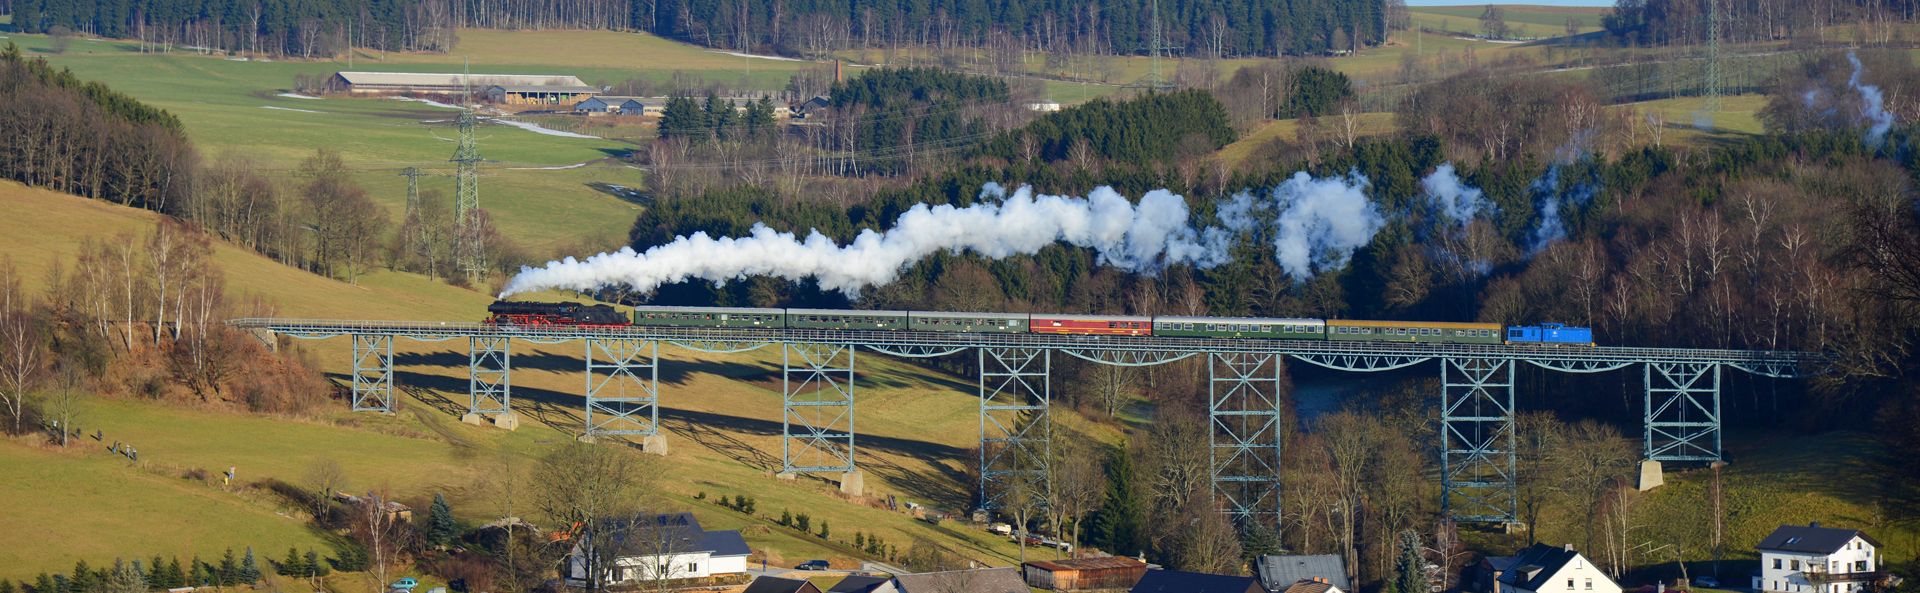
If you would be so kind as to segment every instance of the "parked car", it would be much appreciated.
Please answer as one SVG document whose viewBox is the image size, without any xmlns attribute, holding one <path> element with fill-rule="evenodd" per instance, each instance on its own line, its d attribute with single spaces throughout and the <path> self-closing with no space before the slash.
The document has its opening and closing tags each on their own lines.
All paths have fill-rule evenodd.
<svg viewBox="0 0 1920 593">
<path fill-rule="evenodd" d="M 812 571 L 827 570 L 830 568 L 830 563 L 822 559 L 814 559 L 797 565 L 795 569 Z"/>
<path fill-rule="evenodd" d="M 1721 585 L 1717 578 L 1710 576 L 1703 576 L 1692 580 L 1692 583 L 1700 587 L 1713 588 L 1719 588 Z"/>
<path fill-rule="evenodd" d="M 410 577 L 406 577 L 393 582 L 390 586 L 390 590 L 403 591 L 413 591 L 419 584 L 415 578 Z"/>
</svg>

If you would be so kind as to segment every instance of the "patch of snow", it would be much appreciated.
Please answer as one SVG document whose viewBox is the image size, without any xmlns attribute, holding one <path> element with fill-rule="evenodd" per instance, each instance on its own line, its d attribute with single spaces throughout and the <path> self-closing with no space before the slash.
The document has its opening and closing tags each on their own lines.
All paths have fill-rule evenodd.
<svg viewBox="0 0 1920 593">
<path fill-rule="evenodd" d="M 601 139 L 600 137 L 551 129 L 533 123 L 499 118 L 489 118 L 489 121 L 518 128 L 540 134 L 561 137 L 587 139 Z"/>
<path fill-rule="evenodd" d="M 802 62 L 806 60 L 781 56 L 752 54 L 739 52 L 712 50 L 716 53 L 737 57 L 760 59 L 779 61 L 796 62 Z"/>
<path fill-rule="evenodd" d="M 264 109 L 288 111 L 306 113 L 321 113 L 321 112 L 312 110 L 266 105 L 260 107 Z"/>
<path fill-rule="evenodd" d="M 283 92 L 276 95 L 277 96 L 287 98 L 314 100 L 320 100 L 321 97 L 310 96 L 291 92 Z"/>
<path fill-rule="evenodd" d="M 579 168 L 583 167 L 591 163 L 591 161 L 559 166 L 531 167 L 510 167 L 509 170 L 565 170 Z"/>
<path fill-rule="evenodd" d="M 449 109 L 465 109 L 462 107 L 439 102 L 428 99 L 418 98 L 412 97 L 396 96 L 388 98 L 395 100 L 423 103 L 431 106 Z"/>
</svg>

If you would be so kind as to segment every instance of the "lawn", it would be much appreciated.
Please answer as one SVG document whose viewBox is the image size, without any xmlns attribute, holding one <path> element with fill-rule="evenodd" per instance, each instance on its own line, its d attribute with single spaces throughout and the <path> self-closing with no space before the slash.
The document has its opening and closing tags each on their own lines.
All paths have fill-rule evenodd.
<svg viewBox="0 0 1920 593">
<path fill-rule="evenodd" d="M 1578 34 L 1601 30 L 1601 19 L 1611 11 L 1607 8 L 1530 5 L 1498 5 L 1504 10 L 1504 18 L 1513 36 L 1523 38 L 1546 38 L 1566 35 L 1566 25 L 1570 19 L 1576 22 Z M 1465 5 L 1461 6 L 1421 6 L 1408 8 L 1415 26 L 1444 31 L 1481 33 L 1480 16 L 1487 5 Z"/>
<path fill-rule="evenodd" d="M 466 403 L 466 344 L 396 341 L 396 379 L 406 392 L 398 415 L 353 414 L 337 407 L 316 418 L 282 418 L 114 399 L 93 398 L 82 425 L 139 448 L 146 472 L 93 460 L 103 454 L 50 453 L 21 442 L 0 442 L 0 484 L 34 484 L 33 489 L 0 489 L 0 505 L 33 507 L 46 493 L 85 488 L 99 472 L 118 472 L 116 486 L 156 507 L 142 517 L 197 516 L 206 499 L 249 512 L 220 511 L 245 525 L 189 541 L 200 552 L 253 543 L 280 555 L 289 543 L 315 541 L 297 522 L 277 515 L 274 499 L 254 491 L 228 492 L 177 478 L 184 470 L 237 468 L 242 483 L 271 478 L 301 483 L 324 458 L 340 463 L 352 490 L 381 489 L 420 505 L 434 492 L 446 493 L 463 519 L 476 522 L 531 509 L 504 509 L 499 476 L 524 473 L 536 456 L 578 434 L 582 384 L 581 345 L 514 344 L 514 396 L 525 422 L 515 433 L 458 423 Z M 978 431 L 974 382 L 866 352 L 859 353 L 858 455 L 870 498 L 846 501 L 824 477 L 779 480 L 781 398 L 778 347 L 730 355 L 700 354 L 669 346 L 662 348 L 662 415 L 671 449 L 660 489 L 672 506 L 692 508 L 717 528 L 741 526 L 750 544 L 777 563 L 810 558 L 855 559 L 849 548 L 771 525 L 782 509 L 808 513 L 834 526 L 832 539 L 850 541 L 857 530 L 880 535 L 904 550 L 919 537 L 992 564 L 1010 564 L 1017 553 L 1010 543 L 952 522 L 936 527 L 872 505 L 888 495 L 957 513 L 970 507 L 972 484 L 965 471 Z M 284 267 L 233 246 L 216 243 L 216 257 L 235 295 L 262 295 L 288 316 L 461 320 L 477 318 L 489 297 L 408 274 L 375 271 L 354 286 Z M 0 182 L 0 207 L 18 215 L 0 219 L 0 251 L 14 258 L 30 291 L 38 288 L 52 259 L 69 258 L 82 238 L 146 232 L 155 218 L 151 213 Z M 118 505 L 78 503 L 40 515 L 0 518 L 0 527 L 32 519 L 21 528 L 0 531 L 0 550 L 33 547 L 35 556 L 0 562 L 0 579 L 69 567 L 73 560 L 110 561 L 122 531 L 72 529 L 69 536 L 48 540 L 40 522 L 56 516 L 83 525 L 116 521 Z M 296 341 L 327 373 L 344 374 L 350 369 L 347 341 Z M 695 498 L 699 493 L 754 495 L 759 516 L 751 518 Z M 1115 433 L 1062 411 L 1059 425 L 1111 441 Z M 137 529 L 165 530 L 168 523 L 157 520 Z"/>
<path fill-rule="evenodd" d="M 1299 128 L 1299 119 L 1287 119 L 1270 121 L 1219 150 L 1215 155 L 1229 166 L 1238 167 L 1261 146 L 1277 138 L 1292 143 Z M 1393 133 L 1397 129 L 1395 115 L 1391 113 L 1364 113 L 1356 115 L 1357 130 L 1359 136 L 1373 136 Z M 1321 125 L 1327 128 L 1328 133 L 1336 133 L 1337 128 L 1343 124 L 1339 115 L 1320 118 Z"/>
</svg>

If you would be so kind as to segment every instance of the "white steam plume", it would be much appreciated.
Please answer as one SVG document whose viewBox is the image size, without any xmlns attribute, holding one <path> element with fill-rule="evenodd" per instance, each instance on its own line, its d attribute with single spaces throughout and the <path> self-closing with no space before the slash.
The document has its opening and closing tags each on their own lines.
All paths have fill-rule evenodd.
<svg viewBox="0 0 1920 593">
<path fill-rule="evenodd" d="M 1498 209 L 1484 194 L 1480 189 L 1468 185 L 1458 176 L 1452 163 L 1443 163 L 1433 173 L 1422 179 L 1421 184 L 1433 208 L 1448 219 L 1464 228 L 1482 211 L 1491 216 L 1498 213 Z"/>
<path fill-rule="evenodd" d="M 1860 93 L 1862 98 L 1861 114 L 1874 123 L 1869 128 L 1865 139 L 1868 145 L 1874 148 L 1880 147 L 1894 122 L 1894 116 L 1885 109 L 1883 92 L 1877 85 L 1866 85 L 1861 83 L 1864 69 L 1862 63 L 1854 52 L 1849 51 L 1847 57 L 1853 69 L 1848 80 L 1848 85 Z"/>
<path fill-rule="evenodd" d="M 1321 272 L 1339 270 L 1347 265 L 1354 250 L 1366 245 L 1385 224 L 1385 218 L 1364 193 L 1370 184 L 1365 176 L 1353 171 L 1343 177 L 1314 178 L 1305 172 L 1297 173 L 1271 190 L 1268 201 L 1261 201 L 1251 193 L 1242 192 L 1220 206 L 1219 215 L 1223 226 L 1235 232 L 1245 232 L 1258 228 L 1255 212 L 1275 211 L 1272 239 L 1277 261 L 1285 272 L 1297 281 L 1304 281 Z"/>
<path fill-rule="evenodd" d="M 1580 183 L 1564 193 L 1560 191 L 1560 175 L 1563 164 L 1557 163 L 1550 167 L 1545 175 L 1530 185 L 1530 190 L 1539 195 L 1539 220 L 1528 248 L 1528 256 L 1537 255 L 1553 243 L 1567 238 L 1567 230 L 1560 212 L 1563 202 L 1581 208 L 1590 203 L 1597 189 L 1592 183 Z"/>
<path fill-rule="evenodd" d="M 887 231 L 862 230 L 853 241 L 843 246 L 814 230 L 803 238 L 756 224 L 745 237 L 712 237 L 701 231 L 640 252 L 627 248 L 578 260 L 570 257 L 538 268 L 523 268 L 504 288 L 501 296 L 544 289 L 589 290 L 618 283 L 644 293 L 666 284 L 698 278 L 717 283 L 750 276 L 773 276 L 795 281 L 813 277 L 824 288 L 850 293 L 893 281 L 901 270 L 938 251 L 970 251 L 994 259 L 1033 253 L 1057 241 L 1096 250 L 1100 263 L 1136 272 L 1153 273 L 1169 265 L 1188 264 L 1206 269 L 1227 262 L 1230 233 L 1214 228 L 1196 231 L 1189 223 L 1189 210 L 1183 198 L 1164 189 L 1146 193 L 1137 206 L 1109 187 L 1098 188 L 1085 197 L 1037 195 L 1025 185 L 1009 194 L 998 183 L 984 186 L 981 197 L 1000 199 L 967 207 L 917 205 L 902 214 Z"/>
</svg>

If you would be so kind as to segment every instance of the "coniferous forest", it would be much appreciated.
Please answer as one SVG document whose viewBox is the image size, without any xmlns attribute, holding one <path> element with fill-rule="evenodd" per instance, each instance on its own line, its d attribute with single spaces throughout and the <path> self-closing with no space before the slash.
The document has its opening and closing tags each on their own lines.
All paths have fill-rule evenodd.
<svg viewBox="0 0 1920 593">
<path fill-rule="evenodd" d="M 1069 0 L 1011 0 L 994 4 L 975 0 L 907 0 L 867 3 L 838 0 L 745 1 L 737 0 L 348 0 L 338 2 L 215 0 L 12 0 L 15 24 L 28 33 L 66 31 L 149 41 L 158 46 L 299 56 L 328 55 L 347 45 L 393 51 L 446 51 L 457 41 L 453 30 L 462 27 L 510 29 L 604 29 L 645 31 L 711 47 L 802 55 L 859 47 L 1023 47 L 1038 51 L 1132 55 L 1148 53 L 1152 46 L 1155 3 L 1148 0 L 1073 1 Z M 1201 0 L 1157 5 L 1163 54 L 1206 56 L 1263 56 L 1312 54 L 1376 44 L 1386 37 L 1388 4 L 1387 0 Z"/>
</svg>

